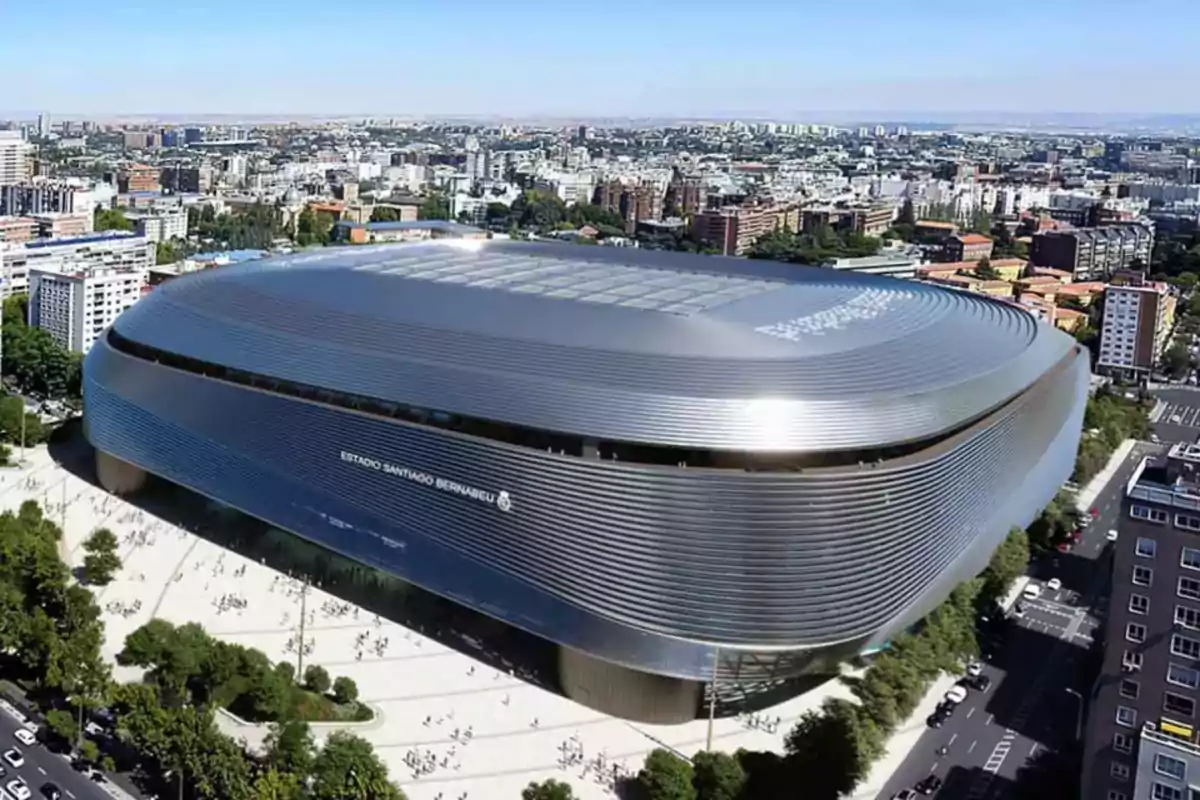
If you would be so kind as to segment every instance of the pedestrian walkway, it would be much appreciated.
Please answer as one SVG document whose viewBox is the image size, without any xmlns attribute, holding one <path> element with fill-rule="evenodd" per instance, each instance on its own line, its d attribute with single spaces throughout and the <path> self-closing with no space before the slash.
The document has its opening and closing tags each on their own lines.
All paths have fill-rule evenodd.
<svg viewBox="0 0 1200 800">
<path fill-rule="evenodd" d="M 1076 508 L 1082 513 L 1088 513 L 1097 497 L 1117 473 L 1138 443 L 1136 439 L 1127 439 L 1120 443 L 1114 451 L 1103 469 L 1092 478 L 1076 495 Z"/>
</svg>

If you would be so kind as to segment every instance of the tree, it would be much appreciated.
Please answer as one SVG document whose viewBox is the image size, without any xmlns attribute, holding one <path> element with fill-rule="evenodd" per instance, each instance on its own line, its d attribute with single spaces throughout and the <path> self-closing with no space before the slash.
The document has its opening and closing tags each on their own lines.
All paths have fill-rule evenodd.
<svg viewBox="0 0 1200 800">
<path fill-rule="evenodd" d="M 255 781 L 253 797 L 257 800 L 303 800 L 305 795 L 300 776 L 277 771 L 273 769 L 269 769 L 260 774 Z"/>
<path fill-rule="evenodd" d="M 1192 366 L 1192 358 L 1187 343 L 1183 341 L 1177 341 L 1163 354 L 1163 365 L 1168 374 L 1174 377 L 1181 377 L 1186 375 Z"/>
<path fill-rule="evenodd" d="M 346 731 L 335 731 L 328 738 L 314 761 L 312 791 L 313 800 L 401 800 L 404 796 L 388 779 L 386 769 L 368 742 Z"/>
<path fill-rule="evenodd" d="M 981 596 L 996 603 L 1005 596 L 1009 588 L 1018 577 L 1024 574 L 1028 566 L 1030 555 L 1029 537 L 1025 530 L 1014 528 L 993 554 L 988 566 L 982 574 L 983 584 Z"/>
<path fill-rule="evenodd" d="M 418 219 L 423 220 L 449 220 L 451 216 L 449 200 L 443 195 L 439 193 L 433 193 L 426 198 L 418 208 Z"/>
<path fill-rule="evenodd" d="M 350 678 L 346 676 L 339 676 L 333 683 L 332 688 L 334 700 L 341 705 L 349 704 L 357 701 L 358 695 L 358 688 L 355 682 Z"/>
<path fill-rule="evenodd" d="M 510 210 L 510 220 L 520 228 L 536 230 L 540 232 L 556 231 L 566 219 L 567 211 L 565 204 L 555 193 L 539 190 L 526 190 L 514 201 Z"/>
<path fill-rule="evenodd" d="M 643 767 L 638 773 L 637 782 L 643 793 L 645 800 L 695 800 L 696 792 L 693 786 L 693 769 L 689 763 L 672 752 L 662 748 L 656 748 L 647 755 Z"/>
<path fill-rule="evenodd" d="M 82 565 L 85 582 L 94 585 L 106 585 L 111 581 L 115 573 L 123 566 L 117 551 L 118 543 L 114 534 L 106 528 L 99 528 L 84 543 L 85 556 Z"/>
<path fill-rule="evenodd" d="M 530 782 L 522 792 L 522 800 L 575 800 L 575 796 L 569 784 L 550 778 L 540 782 Z"/>
<path fill-rule="evenodd" d="M 316 753 L 316 746 L 309 725 L 301 721 L 289 721 L 279 724 L 273 725 L 265 741 L 266 756 L 265 760 L 267 765 L 281 774 L 297 776 L 303 779 L 308 777 L 312 772 Z"/>
<path fill-rule="evenodd" d="M 733 757 L 725 753 L 708 751 L 700 751 L 693 758 L 693 787 L 695 791 L 696 800 L 738 800 L 746 783 L 746 775 L 740 763 Z"/>
<path fill-rule="evenodd" d="M 1000 275 L 995 268 L 991 266 L 990 260 L 986 257 L 979 260 L 974 270 L 975 276 L 983 280 L 998 280 Z"/>
<path fill-rule="evenodd" d="M 53 709 L 47 713 L 45 719 L 47 728 L 56 736 L 69 743 L 74 743 L 77 730 L 74 717 L 70 712 L 60 709 Z"/>
<path fill-rule="evenodd" d="M 330 691 L 331 683 L 331 679 L 328 672 L 322 667 L 314 664 L 307 667 L 304 673 L 304 684 L 306 689 L 319 694 L 324 694 Z"/>
<path fill-rule="evenodd" d="M 311 207 L 305 207 L 296 217 L 294 240 L 297 244 L 303 247 L 330 243 L 334 225 L 336 221 L 332 214 L 322 211 L 315 213 Z"/>
<path fill-rule="evenodd" d="M 80 742 L 79 749 L 79 756 L 85 763 L 92 764 L 96 764 L 101 760 L 100 751 L 98 745 L 90 739 L 84 739 Z"/>
<path fill-rule="evenodd" d="M 792 785 L 805 787 L 804 800 L 837 800 L 841 795 L 850 793 L 865 775 L 870 763 L 869 754 L 864 752 L 859 742 L 863 734 L 858 728 L 866 728 L 869 724 L 854 705 L 843 701 L 828 701 L 821 711 L 808 711 L 802 716 L 785 741 L 784 769 Z"/>
<path fill-rule="evenodd" d="M 97 208 L 94 213 L 94 230 L 98 232 L 113 230 L 118 231 L 132 231 L 135 227 L 123 214 L 120 209 L 113 209 Z"/>
<path fill-rule="evenodd" d="M 372 222 L 387 222 L 398 221 L 400 218 L 398 210 L 394 207 L 382 205 L 378 205 L 374 207 L 370 220 Z"/>
</svg>

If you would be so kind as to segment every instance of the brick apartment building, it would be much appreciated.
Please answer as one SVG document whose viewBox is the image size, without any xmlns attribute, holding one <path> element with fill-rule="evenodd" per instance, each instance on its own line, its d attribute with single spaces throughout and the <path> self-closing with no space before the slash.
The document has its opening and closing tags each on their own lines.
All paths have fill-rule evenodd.
<svg viewBox="0 0 1200 800">
<path fill-rule="evenodd" d="M 1100 342 L 1096 365 L 1098 370 L 1132 379 L 1147 376 L 1159 362 L 1166 346 L 1174 321 L 1177 299 L 1166 284 L 1147 280 L 1143 272 L 1119 271 L 1112 276 L 1112 283 L 1105 288 Z"/>
<path fill-rule="evenodd" d="M 993 251 L 993 242 L 989 237 L 974 233 L 956 234 L 947 238 L 942 245 L 942 258 L 948 262 L 966 262 L 977 263 L 982 259 L 986 258 L 990 259 Z"/>
<path fill-rule="evenodd" d="M 745 206 L 731 206 L 703 211 L 692 218 L 691 233 L 694 240 L 715 248 L 723 255 L 744 255 L 759 238 L 765 234 L 786 228 L 793 231 L 798 230 L 799 210 L 794 206 L 770 205 L 749 205 Z"/>
<path fill-rule="evenodd" d="M 619 181 L 610 181 L 597 187 L 595 194 L 597 205 L 620 214 L 623 220 L 626 234 L 631 236 L 635 233 L 638 220 L 657 220 L 662 218 L 663 208 L 663 195 L 655 185 L 646 183 L 626 184 Z"/>
</svg>

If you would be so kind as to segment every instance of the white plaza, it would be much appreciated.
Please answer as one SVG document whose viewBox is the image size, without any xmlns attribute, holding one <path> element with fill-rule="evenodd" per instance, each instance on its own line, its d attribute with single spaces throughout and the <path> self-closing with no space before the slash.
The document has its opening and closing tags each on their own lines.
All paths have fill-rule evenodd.
<svg viewBox="0 0 1200 800">
<path fill-rule="evenodd" d="M 707 721 L 678 726 L 646 726 L 609 717 L 488 667 L 418 634 L 312 587 L 305 602 L 310 615 L 303 634 L 310 651 L 303 663 L 323 665 L 333 677 L 345 675 L 357 682 L 361 699 L 376 709 L 377 720 L 359 725 L 314 725 L 318 739 L 336 727 L 347 727 L 371 742 L 407 795 L 414 800 L 463 800 L 467 798 L 517 798 L 528 783 L 550 777 L 569 782 L 581 798 L 611 797 L 613 774 L 635 774 L 647 752 L 663 745 L 688 756 L 705 747 Z M 74 567 L 82 562 L 82 542 L 97 527 L 108 527 L 119 539 L 124 567 L 114 581 L 97 592 L 107 628 L 105 656 L 114 657 L 128 633 L 156 616 L 174 623 L 196 622 L 221 639 L 261 649 L 272 659 L 295 662 L 300 620 L 300 588 L 298 582 L 159 519 L 56 466 L 43 446 L 28 452 L 25 467 L 0 470 L 0 508 L 15 510 L 26 499 L 38 500 L 54 520 L 65 523 L 64 549 Z M 739 748 L 781 751 L 784 737 L 801 714 L 831 695 L 851 696 L 840 681 L 748 719 L 717 719 L 713 747 L 730 753 Z M 224 727 L 254 743 L 262 731 Z M 116 669 L 117 679 L 132 680 L 137 674 Z"/>
</svg>

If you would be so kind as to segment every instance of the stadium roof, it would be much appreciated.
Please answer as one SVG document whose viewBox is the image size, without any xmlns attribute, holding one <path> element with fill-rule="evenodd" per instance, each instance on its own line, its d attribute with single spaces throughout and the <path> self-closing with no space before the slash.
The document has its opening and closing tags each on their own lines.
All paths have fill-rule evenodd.
<svg viewBox="0 0 1200 800">
<path fill-rule="evenodd" d="M 274 377 L 479 418 L 601 438 L 713 449 L 812 450 L 863 448 L 924 438 L 971 421 L 1016 395 L 1068 354 L 1075 342 L 1019 308 L 979 296 L 906 281 L 772 262 L 575 245 L 449 241 L 327 249 L 192 274 L 165 284 L 116 321 L 121 335 L 161 349 Z"/>
</svg>

